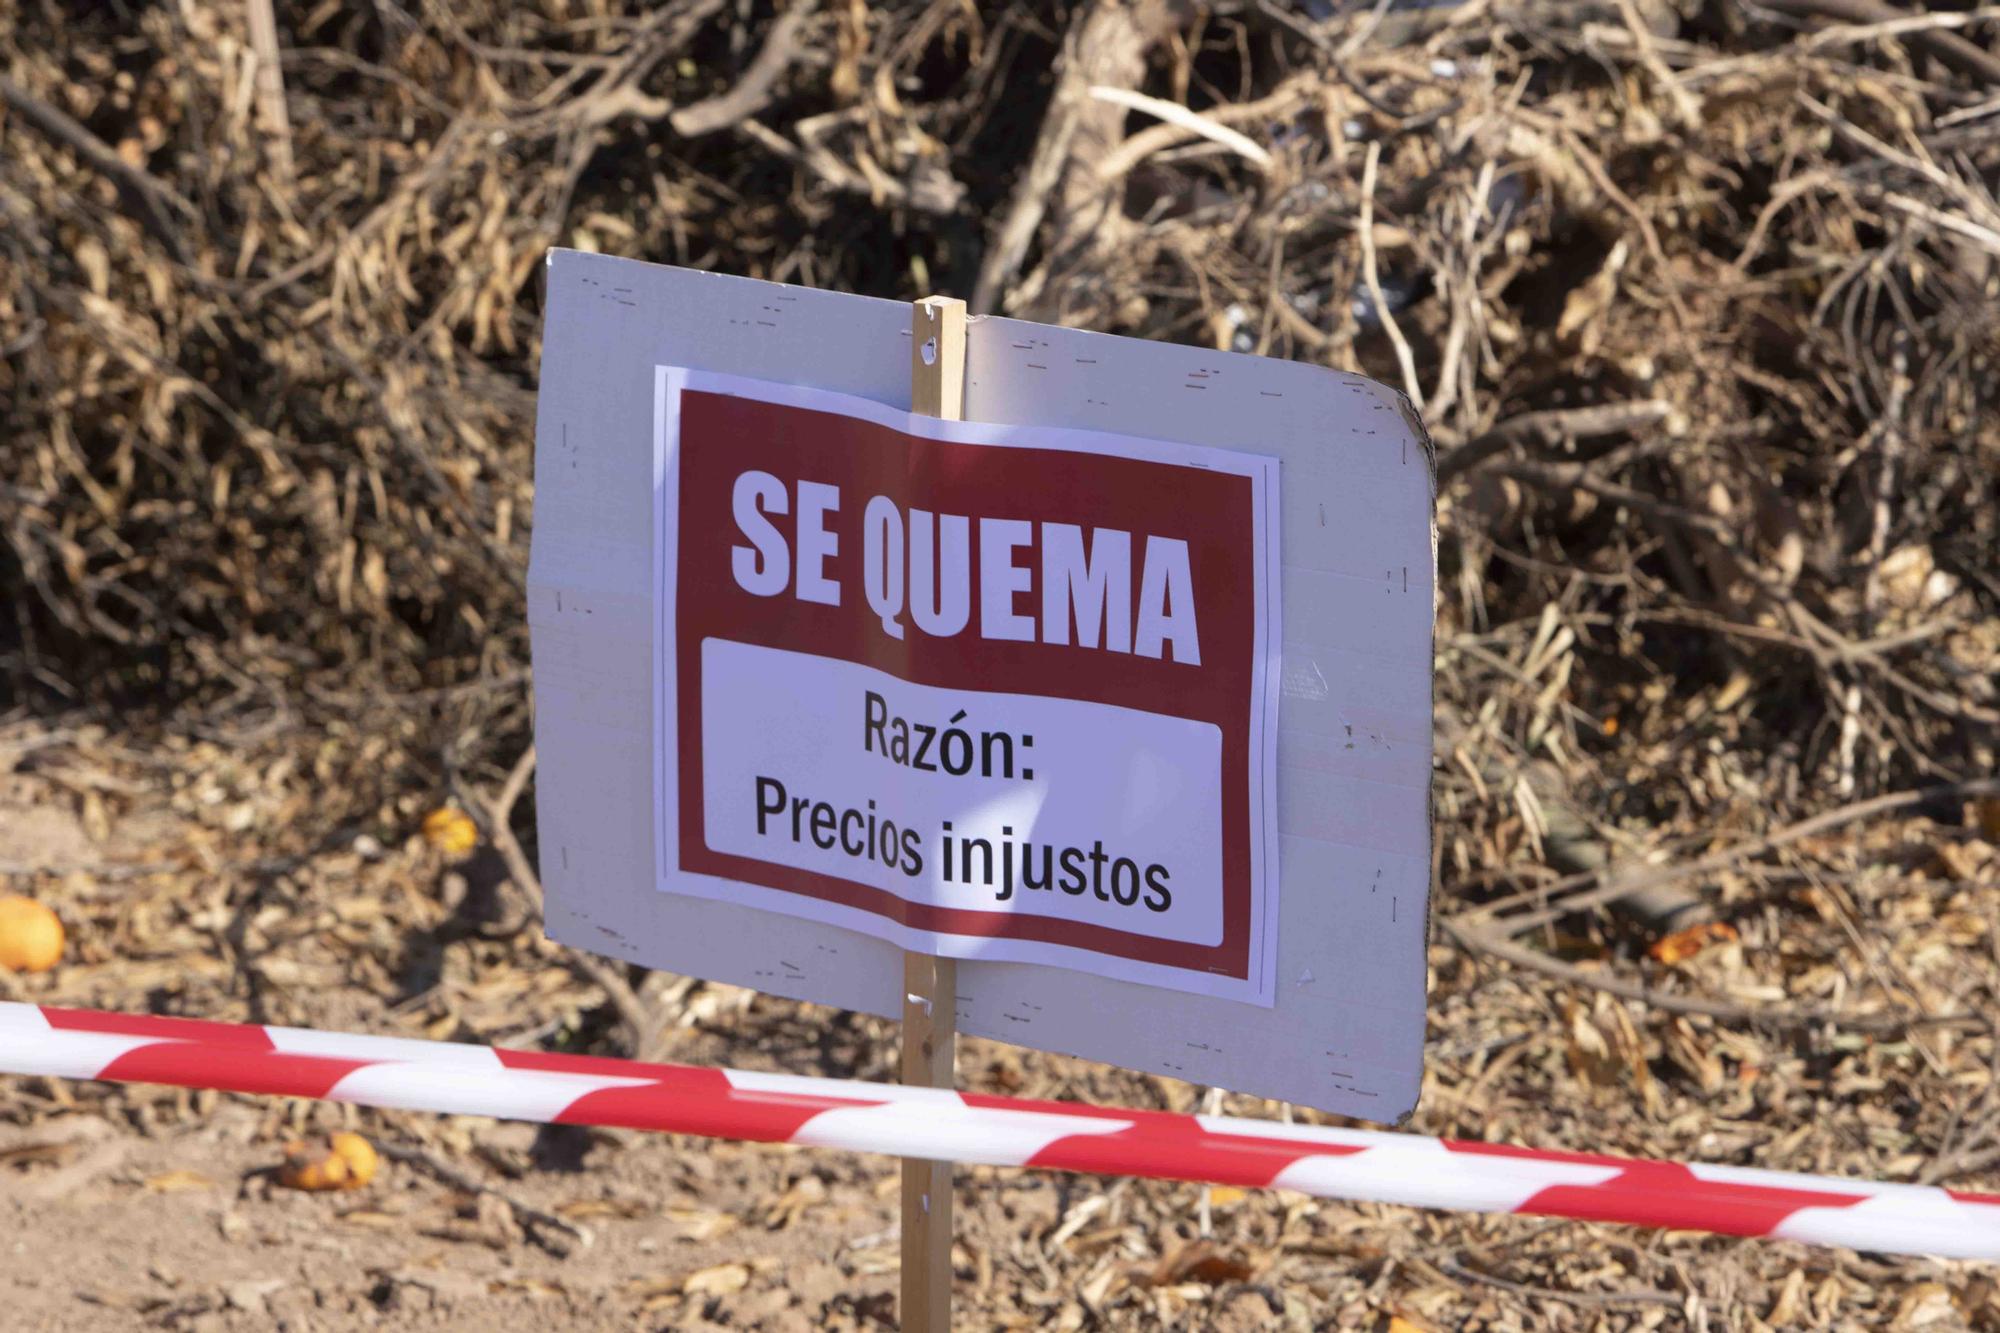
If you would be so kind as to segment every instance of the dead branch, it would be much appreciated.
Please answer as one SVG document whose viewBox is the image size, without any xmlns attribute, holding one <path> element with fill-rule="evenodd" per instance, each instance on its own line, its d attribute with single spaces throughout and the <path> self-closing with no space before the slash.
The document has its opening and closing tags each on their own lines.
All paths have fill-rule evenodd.
<svg viewBox="0 0 2000 1333">
<path fill-rule="evenodd" d="M 1910 44 L 1920 47 L 1951 69 L 1992 86 L 2000 86 L 2000 57 L 1995 57 L 1954 32 L 1938 29 L 1918 29 L 1901 34 Z M 1911 16 L 1883 0 L 1754 0 L 1759 7 L 1799 17 L 1832 19 L 1846 24 L 1888 24 Z"/>
<path fill-rule="evenodd" d="M 272 163 L 279 180 L 288 187 L 293 183 L 294 167 L 291 124 L 287 109 L 276 22 L 271 0 L 246 0 L 249 35 L 256 65 L 255 82 L 258 111 L 270 140 Z"/>
<path fill-rule="evenodd" d="M 1727 1024 L 1780 1031 L 1841 1030 L 1878 1036 L 1901 1035 L 1920 1030 L 1992 1031 L 1993 1018 L 1971 1013 L 1925 1014 L 1847 1014 L 1829 1010 L 1777 1007 L 1765 1002 L 1742 1003 L 1698 997 L 1664 990 L 1640 981 L 1566 963 L 1487 930 L 1446 918 L 1439 924 L 1467 952 L 1485 953 L 1575 986 L 1602 991 L 1672 1013 L 1708 1017 Z"/>
<path fill-rule="evenodd" d="M 489 1195 L 502 1201 L 525 1224 L 528 1237 L 557 1258 L 565 1258 L 577 1247 L 587 1248 L 593 1241 L 592 1233 L 585 1227 L 528 1203 L 505 1190 L 458 1168 L 425 1149 L 413 1145 L 385 1142 L 378 1145 L 380 1153 L 392 1160 L 419 1168 L 452 1188 L 472 1196 Z"/>
<path fill-rule="evenodd" d="M 678 110 L 669 115 L 669 123 L 677 134 L 693 139 L 735 125 L 760 113 L 770 104 L 777 84 L 792 64 L 806 52 L 803 32 L 815 15 L 816 3 L 800 3 L 784 12 L 773 24 L 764 44 L 739 81 L 728 92 Z"/>
<path fill-rule="evenodd" d="M 1036 139 L 1035 149 L 1016 187 L 1007 212 L 986 251 L 970 303 L 974 313 L 991 313 L 1018 272 L 1046 212 L 1073 159 L 1094 163 L 1103 160 L 1119 140 L 1123 117 L 1118 108 L 1090 99 L 1091 87 L 1131 87 L 1143 71 L 1144 55 L 1178 13 L 1164 0 L 1146 0 L 1133 8 L 1110 0 L 1095 0 L 1076 17 L 1065 46 L 1057 84 Z M 1065 228 L 1072 231 L 1083 222 L 1082 198 L 1065 198 Z M 1102 194 L 1094 180 L 1088 192 L 1093 197 Z"/>
<path fill-rule="evenodd" d="M 656 1059 L 662 1035 L 662 1021 L 640 998 L 624 976 L 624 965 L 581 950 L 566 950 L 566 961 L 576 972 L 604 991 L 626 1028 L 630 1058 L 641 1060 Z M 504 808 L 498 800 L 486 810 L 492 840 L 507 864 L 509 873 L 528 896 L 537 914 L 542 911 L 545 900 L 541 882 L 512 831 L 510 822 L 511 808 L 534 766 L 534 749 L 531 745 L 521 756 L 503 788 Z"/>
<path fill-rule="evenodd" d="M 1436 471 L 1439 486 L 1495 456 L 1517 447 L 1532 446 L 1548 450 L 1568 442 L 1630 434 L 1667 419 L 1672 409 L 1667 402 L 1656 400 L 1534 412 L 1512 417 L 1470 441 L 1439 456 Z"/>
<path fill-rule="evenodd" d="M 1604 872 L 1590 872 L 1567 877 L 1530 892 L 1492 903 L 1468 915 L 1478 921 L 1491 921 L 1511 936 L 1641 890 L 1703 876 L 1846 825 L 1899 811 L 2000 794 L 2000 778 L 1986 778 L 1891 793 L 1854 802 L 1795 822 L 1762 837 L 1725 848 L 1690 861 L 1627 873 L 1592 890 L 1585 887 L 1602 880 Z M 1494 919 L 1494 913 L 1530 900 L 1547 904 L 1534 911 Z"/>
</svg>

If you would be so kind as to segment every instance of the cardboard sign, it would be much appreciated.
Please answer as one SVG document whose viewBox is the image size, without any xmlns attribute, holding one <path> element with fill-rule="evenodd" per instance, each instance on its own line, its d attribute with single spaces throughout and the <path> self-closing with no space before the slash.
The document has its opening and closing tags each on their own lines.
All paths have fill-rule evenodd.
<svg viewBox="0 0 2000 1333">
<path fill-rule="evenodd" d="M 1154 985 L 1269 1004 L 1275 872 L 1277 464 L 1269 457 L 1091 432 L 942 422 L 827 392 L 665 367 L 658 369 L 658 772 L 660 888 L 808 917 L 947 956 L 1052 964 Z"/>
<path fill-rule="evenodd" d="M 964 428 L 912 421 L 909 305 L 561 251 L 548 268 L 528 597 L 535 675 L 539 841 L 549 935 L 576 947 L 808 1001 L 899 1017 L 904 943 L 926 931 L 956 953 L 958 1030 L 1378 1120 L 1396 1120 L 1416 1103 L 1425 1020 L 1434 555 L 1428 446 L 1399 396 L 1371 381 L 1312 366 L 987 317 L 966 329 Z M 673 434 L 708 452 L 710 500 L 676 503 L 676 577 L 665 581 L 661 367 L 685 367 L 683 405 L 704 371 L 717 409 L 798 411 L 840 427 L 775 444 L 765 429 Z M 965 628 L 946 636 L 958 595 L 938 565 L 920 621 L 909 557 L 927 533 L 937 560 L 949 514 L 966 518 Z M 1174 600 L 1146 598 L 1147 551 L 1153 538 L 1186 541 L 1196 640 L 1185 650 Z M 1253 855 L 1246 978 L 1230 975 L 1232 802 Z M 1257 665 L 1275 654 L 1276 756 L 1259 811 L 1250 792 L 1266 741 L 1253 729 Z M 941 881 L 944 821 L 992 844 L 1000 885 L 966 893 L 963 841 L 953 843 L 954 884 Z M 1277 564 L 1261 595 L 1213 597 L 1205 552 Z M 1180 479 L 1191 461 L 1204 483 L 1161 505 L 1094 469 L 1144 465 Z M 1096 600 L 1097 529 L 1126 533 L 1127 609 Z M 1061 851 L 1103 840 L 1108 895 L 1067 893 Z M 749 495 L 784 544 L 783 559 L 735 520 L 736 478 L 764 471 L 778 487 Z M 878 507 L 882 580 L 866 578 L 869 504 L 879 494 L 901 524 L 903 587 L 888 584 L 889 513 Z M 1268 637 L 1224 687 L 1224 626 L 1248 609 Z M 915 769 L 921 726 L 966 732 L 949 757 L 966 775 Z M 1116 754 L 1167 756 L 1185 791 L 1110 772 Z M 1261 476 L 1279 518 L 1245 532 L 1228 496 Z M 1172 908 L 1154 912 L 1117 859 L 1165 869 Z M 1022 888 L 1021 843 L 1054 847 L 1055 890 Z M 1133 957 L 1129 947 L 1223 952 L 1220 972 Z M 987 625 L 985 518 L 1032 525 L 994 530 L 994 585 L 1013 592 Z M 717 599 L 705 628 L 684 632 L 678 598 L 696 582 Z M 1066 645 L 1045 605 L 1051 552 L 1069 597 Z M 876 801 L 875 871 L 839 842 L 867 836 L 868 801 Z M 854 433 L 879 432 L 889 471 L 864 468 Z M 783 816 L 767 788 L 764 834 L 757 833 L 758 776 L 785 784 Z M 1258 925 L 1256 847 L 1275 818 Z M 978 485 L 960 485 L 958 459 L 999 461 Z M 955 804 L 953 783 L 973 784 L 1000 805 Z M 925 873 L 906 875 L 903 836 L 913 829 Z M 1153 561 L 1161 586 L 1181 581 L 1166 545 Z M 897 823 L 894 870 L 880 860 L 886 821 Z M 1068 531 L 1082 535 L 1082 615 Z M 736 548 L 754 585 L 783 587 L 761 596 L 736 583 Z M 1198 859 L 1212 848 L 1224 858 L 1204 891 Z M 661 852 L 687 848 L 702 833 L 691 871 Z M 849 902 L 797 890 L 824 878 Z M 1004 802 L 1034 802 L 1031 833 Z M 1140 819 L 1119 802 L 1142 792 L 1152 814 Z M 870 730 L 869 691 L 882 696 L 880 733 Z M 656 648 L 675 645 L 671 691 Z M 1247 736 L 1233 772 L 1227 726 Z M 978 912 L 977 931 L 936 912 Z M 1016 888 L 1000 901 L 1011 844 Z"/>
</svg>

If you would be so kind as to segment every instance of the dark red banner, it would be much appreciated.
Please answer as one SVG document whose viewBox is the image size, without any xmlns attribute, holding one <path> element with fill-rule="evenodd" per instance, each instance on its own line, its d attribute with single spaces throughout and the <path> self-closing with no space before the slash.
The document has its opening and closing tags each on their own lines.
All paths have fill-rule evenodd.
<svg viewBox="0 0 2000 1333">
<path fill-rule="evenodd" d="M 943 934 L 1041 941 L 1242 979 L 1250 972 L 1252 843 L 1251 772 L 1258 591 L 1253 479 L 1189 466 L 1060 449 L 941 442 L 844 415 L 689 389 L 680 393 L 674 643 L 677 691 L 680 868 L 783 890 Z M 924 686 L 1070 699 L 1209 723 L 1221 731 L 1222 941 L 1211 947 L 1047 915 L 951 908 L 909 901 L 871 883 L 710 849 L 704 837 L 703 642 L 712 639 L 845 660 Z"/>
</svg>

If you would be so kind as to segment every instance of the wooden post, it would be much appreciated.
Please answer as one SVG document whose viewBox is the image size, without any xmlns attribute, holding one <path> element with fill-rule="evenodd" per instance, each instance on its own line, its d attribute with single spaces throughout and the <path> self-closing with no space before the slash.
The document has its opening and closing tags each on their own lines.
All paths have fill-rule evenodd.
<svg viewBox="0 0 2000 1333">
<path fill-rule="evenodd" d="M 907 1159 L 902 1162 L 900 1320 L 904 1333 L 949 1333 L 951 1314 L 953 1214 L 953 1165 L 949 1162 Z M 951 1089 L 955 1086 L 956 960 L 905 952 L 901 1074 L 904 1084 Z M 963 301 L 935 296 L 912 304 L 912 409 L 916 413 L 954 420 L 962 419 L 966 341 L 966 307 Z"/>
<path fill-rule="evenodd" d="M 950 298 L 930 297 L 912 304 L 912 409 L 915 413 L 950 420 L 963 420 L 964 370 L 966 351 L 966 302 Z"/>
</svg>

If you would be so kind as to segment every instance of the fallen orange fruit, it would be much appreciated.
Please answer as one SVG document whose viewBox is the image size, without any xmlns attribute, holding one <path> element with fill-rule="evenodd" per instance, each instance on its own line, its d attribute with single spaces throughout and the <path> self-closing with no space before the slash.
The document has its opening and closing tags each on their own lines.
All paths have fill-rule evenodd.
<svg viewBox="0 0 2000 1333">
<path fill-rule="evenodd" d="M 443 807 L 432 812 L 423 820 L 422 835 L 434 847 L 452 857 L 462 857 L 473 850 L 478 840 L 477 827 L 467 815 L 453 807 Z"/>
<path fill-rule="evenodd" d="M 1694 957 L 1713 944 L 1735 941 L 1738 937 L 1737 931 L 1727 923 L 1711 922 L 1700 924 L 1662 938 L 1650 946 L 1649 953 L 1657 961 L 1670 966 Z"/>
<path fill-rule="evenodd" d="M 361 1188 L 372 1180 L 378 1168 L 379 1158 L 371 1143 L 361 1135 L 350 1132 L 339 1132 L 332 1135 L 330 1141 L 334 1154 L 347 1163 L 349 1188 Z"/>
<path fill-rule="evenodd" d="M 59 919 L 52 910 L 35 900 L 19 896 L 0 897 L 0 967 L 11 971 L 40 972 L 54 968 L 61 959 L 64 945 L 64 930 Z"/>
<path fill-rule="evenodd" d="M 376 1152 L 364 1137 L 350 1132 L 339 1132 L 330 1136 L 327 1152 L 319 1153 L 302 1140 L 288 1145 L 285 1163 L 278 1170 L 279 1182 L 289 1188 L 307 1191 L 353 1190 L 365 1186 L 375 1175 L 379 1162 Z"/>
</svg>

